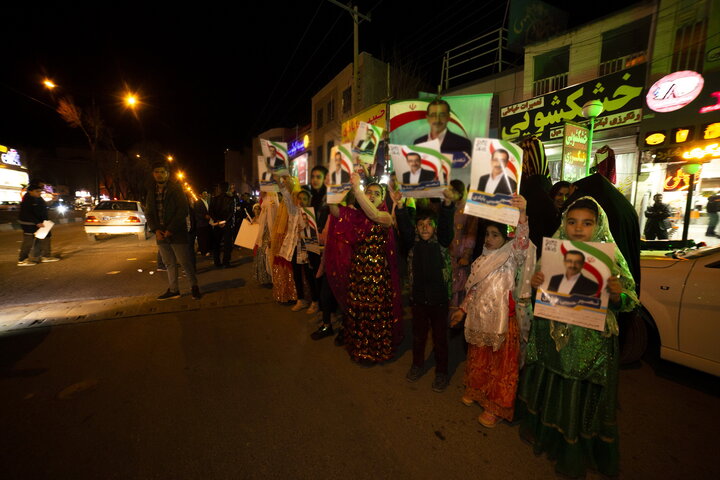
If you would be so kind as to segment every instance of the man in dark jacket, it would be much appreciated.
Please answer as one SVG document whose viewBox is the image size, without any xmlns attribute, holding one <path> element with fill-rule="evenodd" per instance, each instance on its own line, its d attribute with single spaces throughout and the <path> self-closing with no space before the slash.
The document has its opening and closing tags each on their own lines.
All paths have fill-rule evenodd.
<svg viewBox="0 0 720 480">
<path fill-rule="evenodd" d="M 59 258 L 51 256 L 50 251 L 51 233 L 50 231 L 44 239 L 38 239 L 34 236 L 36 231 L 43 226 L 43 222 L 48 219 L 48 210 L 45 202 L 41 196 L 43 189 L 41 184 L 33 182 L 28 185 L 27 192 L 24 196 L 20 207 L 19 222 L 23 230 L 23 239 L 19 253 L 18 266 L 33 266 L 40 262 L 44 263 L 58 261 Z M 33 260 L 39 257 L 38 261 Z"/>
<path fill-rule="evenodd" d="M 439 221 L 435 222 L 434 213 L 427 211 L 419 211 L 416 216 L 414 229 L 403 200 L 396 192 L 396 217 L 403 247 L 409 251 L 408 260 L 408 276 L 410 283 L 410 301 L 412 310 L 413 338 L 413 364 L 405 377 L 410 382 L 416 381 L 422 376 L 425 357 L 425 347 L 428 331 L 432 330 L 433 347 L 436 364 L 435 374 L 432 389 L 437 392 L 442 392 L 448 387 L 448 354 L 447 321 L 452 275 L 449 254 L 447 250 L 452 241 L 453 233 L 454 206 L 452 202 L 452 194 L 449 189 L 444 192 L 445 198 L 439 212 Z"/>
<path fill-rule="evenodd" d="M 182 266 L 191 284 L 192 297 L 197 300 L 201 296 L 188 244 L 189 210 L 188 202 L 182 187 L 169 179 L 169 166 L 162 162 L 153 163 L 152 172 L 155 182 L 148 192 L 145 211 L 149 228 L 154 231 L 159 250 L 167 269 L 169 286 L 168 290 L 157 299 L 166 300 L 180 297 L 178 281 L 178 263 Z"/>
<path fill-rule="evenodd" d="M 196 231 L 198 243 L 198 251 L 204 256 L 209 254 L 211 250 L 211 240 L 212 230 L 209 222 L 211 218 L 209 214 L 209 201 L 210 197 L 207 190 L 203 190 L 199 198 L 195 203 L 193 207 L 193 212 L 195 220 Z"/>
<path fill-rule="evenodd" d="M 211 200 L 209 213 L 213 227 L 213 257 L 215 266 L 229 268 L 231 265 L 231 256 L 235 238 L 233 234 L 235 229 L 235 212 L 238 205 L 228 182 L 222 182 L 216 189 L 216 194 Z M 220 256 L 221 247 L 222 249 L 222 264 Z"/>
</svg>

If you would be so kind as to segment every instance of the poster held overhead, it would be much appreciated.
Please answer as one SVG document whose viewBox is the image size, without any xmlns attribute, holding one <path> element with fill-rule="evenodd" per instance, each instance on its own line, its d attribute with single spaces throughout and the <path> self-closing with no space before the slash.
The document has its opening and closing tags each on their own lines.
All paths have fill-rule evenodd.
<svg viewBox="0 0 720 480">
<path fill-rule="evenodd" d="M 359 163 L 366 165 L 371 165 L 375 163 L 375 156 L 379 145 L 382 138 L 383 128 L 364 122 L 360 122 L 359 126 L 352 144 L 352 151 L 359 159 Z"/>
<path fill-rule="evenodd" d="M 547 319 L 601 331 L 604 331 L 609 299 L 606 280 L 612 276 L 616 244 L 612 243 L 584 242 L 547 238 L 543 240 L 543 247 L 541 260 L 544 282 L 537 290 L 534 314 Z"/>
<path fill-rule="evenodd" d="M 268 140 L 264 139 L 260 139 L 261 150 L 266 162 L 266 170 L 273 173 L 280 174 L 289 174 L 289 159 L 287 149 L 287 143 Z"/>
<path fill-rule="evenodd" d="M 261 156 L 257 156 L 258 168 L 258 179 L 261 191 L 271 192 L 275 192 L 279 191 L 276 183 L 272 176 L 274 171 L 268 167 L 267 157 Z"/>
<path fill-rule="evenodd" d="M 352 146 L 349 142 L 338 146 L 333 146 L 331 150 L 331 160 L 328 173 L 327 204 L 336 204 L 340 203 L 351 189 L 350 179 L 350 175 L 354 167 L 353 156 L 351 151 Z"/>
<path fill-rule="evenodd" d="M 302 216 L 305 223 L 305 228 L 301 231 L 301 235 L 305 244 L 306 249 L 310 252 L 320 254 L 321 252 L 321 247 L 319 241 L 319 237 L 315 213 L 315 209 L 312 207 L 302 207 Z"/>
<path fill-rule="evenodd" d="M 477 138 L 474 143 L 469 193 L 464 213 L 499 222 L 516 226 L 519 220 L 519 210 L 511 206 L 512 195 L 518 192 L 522 167 L 522 150 L 517 146 L 509 142 L 496 139 L 484 138 Z"/>
<path fill-rule="evenodd" d="M 406 145 L 397 145 L 391 144 L 389 148 L 395 171 L 403 196 L 417 198 L 443 198 L 443 192 L 450 180 L 450 174 L 452 166 L 452 160 L 440 152 L 440 143 L 436 140 L 422 144 L 410 146 Z"/>
</svg>

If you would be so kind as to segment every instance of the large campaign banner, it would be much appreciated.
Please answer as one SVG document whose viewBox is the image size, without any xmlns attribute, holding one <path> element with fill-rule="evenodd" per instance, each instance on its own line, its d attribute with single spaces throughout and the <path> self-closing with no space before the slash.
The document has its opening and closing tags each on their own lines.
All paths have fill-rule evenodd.
<svg viewBox="0 0 720 480">
<path fill-rule="evenodd" d="M 470 180 L 470 168 L 472 153 L 472 143 L 475 137 L 487 137 L 489 133 L 489 125 L 492 100 L 492 94 L 448 96 L 440 98 L 440 103 L 430 104 L 437 99 L 435 95 L 421 93 L 419 99 L 395 101 L 390 104 L 390 127 L 389 138 L 392 145 L 417 145 L 436 139 L 441 140 L 440 151 L 452 160 L 452 178 L 461 180 L 467 186 Z"/>
<path fill-rule="evenodd" d="M 400 189 L 404 197 L 423 198 L 436 197 L 443 198 L 443 191 L 447 186 L 451 177 L 452 161 L 444 154 L 440 152 L 440 143 L 437 139 L 429 142 L 411 146 L 390 144 L 389 149 Z"/>
<path fill-rule="evenodd" d="M 313 253 L 320 254 L 321 252 L 315 209 L 312 207 L 302 207 L 302 215 L 305 225 L 304 229 L 301 231 L 301 235 L 308 251 Z"/>
<path fill-rule="evenodd" d="M 262 155 L 257 157 L 258 169 L 258 179 L 261 191 L 276 192 L 279 190 L 277 184 L 273 178 L 274 169 L 270 167 L 266 157 Z"/>
<path fill-rule="evenodd" d="M 371 165 L 375 163 L 375 158 L 384 130 L 382 127 L 361 121 L 352 144 L 352 153 L 358 158 L 360 163 L 364 165 Z"/>
<path fill-rule="evenodd" d="M 601 331 L 604 331 L 609 298 L 606 286 L 607 279 L 613 274 L 615 243 L 585 242 L 544 238 L 541 262 L 544 281 L 537 291 L 534 315 L 548 319 Z"/>
<path fill-rule="evenodd" d="M 352 149 L 352 144 L 346 143 L 341 145 L 333 146 L 331 150 L 331 157 L 327 179 L 327 204 L 336 204 L 341 203 L 347 193 L 351 190 L 350 175 L 353 171 L 356 163 L 353 158 Z"/>
<path fill-rule="evenodd" d="M 474 145 L 469 190 L 464 213 L 498 222 L 516 226 L 519 221 L 519 210 L 511 206 L 512 194 L 519 192 L 520 177 L 522 169 L 522 150 L 514 144 L 499 139 L 483 138 L 477 138 Z"/>
</svg>

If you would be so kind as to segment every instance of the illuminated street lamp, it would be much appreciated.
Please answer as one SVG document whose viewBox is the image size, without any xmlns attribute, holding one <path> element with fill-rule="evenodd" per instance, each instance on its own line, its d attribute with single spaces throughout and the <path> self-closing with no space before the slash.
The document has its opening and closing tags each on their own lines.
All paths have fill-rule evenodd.
<svg viewBox="0 0 720 480">
<path fill-rule="evenodd" d="M 597 100 L 590 100 L 583 105 L 582 110 L 582 115 L 586 118 L 590 119 L 589 135 L 588 144 L 588 149 L 586 163 L 585 176 L 589 175 L 592 147 L 595 120 L 603 111 L 603 105 L 601 101 Z"/>
<path fill-rule="evenodd" d="M 56 86 L 51 80 L 46 78 L 43 82 L 43 84 L 47 89 L 51 90 L 55 88 Z"/>
<path fill-rule="evenodd" d="M 132 93 L 128 92 L 125 96 L 124 99 L 126 106 L 132 109 L 135 109 L 139 103 L 136 95 Z"/>
<path fill-rule="evenodd" d="M 168 155 L 167 158 L 168 162 L 172 162 L 174 159 L 172 155 Z"/>
<path fill-rule="evenodd" d="M 178 172 L 177 174 L 177 178 L 181 180 L 184 178 L 184 174 L 182 172 Z"/>
</svg>

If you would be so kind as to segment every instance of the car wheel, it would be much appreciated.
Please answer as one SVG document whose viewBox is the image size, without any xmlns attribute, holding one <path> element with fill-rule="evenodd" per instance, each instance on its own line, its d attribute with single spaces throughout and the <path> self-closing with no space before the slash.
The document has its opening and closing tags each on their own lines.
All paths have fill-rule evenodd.
<svg viewBox="0 0 720 480">
<path fill-rule="evenodd" d="M 644 310 L 641 308 L 632 312 L 625 312 L 621 313 L 618 320 L 620 327 L 620 365 L 626 365 L 639 362 L 645 353 L 648 345 L 648 325 L 644 316 Z"/>
<path fill-rule="evenodd" d="M 149 239 L 151 235 L 148 228 L 147 224 L 146 223 L 144 230 L 144 238 L 145 240 Z"/>
<path fill-rule="evenodd" d="M 138 233 L 137 236 L 140 241 L 143 241 L 148 239 L 149 237 L 147 225 L 145 225 L 144 230 L 142 233 Z"/>
</svg>

